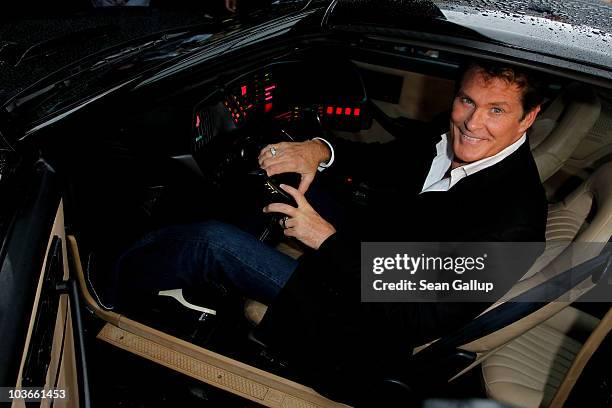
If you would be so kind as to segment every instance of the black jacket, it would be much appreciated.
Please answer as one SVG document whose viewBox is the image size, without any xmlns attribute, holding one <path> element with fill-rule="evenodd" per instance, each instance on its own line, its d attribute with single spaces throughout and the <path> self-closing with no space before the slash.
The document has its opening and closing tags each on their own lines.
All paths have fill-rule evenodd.
<svg viewBox="0 0 612 408">
<path fill-rule="evenodd" d="M 462 179 L 447 192 L 431 192 L 419 194 L 436 152 L 435 147 L 441 136 L 436 132 L 422 132 L 416 136 L 382 144 L 370 144 L 335 141 L 336 162 L 332 170 L 358 180 L 377 179 L 387 187 L 392 196 L 378 210 L 363 219 L 364 229 L 358 237 L 339 231 L 324 242 L 319 249 L 303 256 L 298 267 L 269 309 L 257 331 L 257 336 L 286 356 L 306 373 L 305 381 L 323 391 L 346 386 L 348 391 L 365 378 L 377 376 L 394 369 L 393 364 L 408 357 L 413 347 L 432 340 L 464 324 L 481 312 L 487 305 L 479 303 L 360 303 L 360 241 L 544 241 L 547 212 L 547 203 L 535 163 L 527 142 L 501 162 Z"/>
</svg>

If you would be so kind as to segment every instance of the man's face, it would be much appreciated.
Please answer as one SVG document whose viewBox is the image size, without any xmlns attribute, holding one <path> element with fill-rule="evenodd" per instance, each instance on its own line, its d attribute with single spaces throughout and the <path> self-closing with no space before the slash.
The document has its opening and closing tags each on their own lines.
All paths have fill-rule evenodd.
<svg viewBox="0 0 612 408">
<path fill-rule="evenodd" d="M 464 74 L 460 88 L 454 100 L 451 117 L 451 136 L 454 155 L 453 168 L 463 164 L 473 162 L 496 154 L 519 139 L 526 130 L 530 127 L 539 111 L 539 106 L 523 117 L 523 110 L 521 101 L 522 91 L 515 83 L 511 84 L 501 78 L 491 78 L 487 80 L 480 70 L 474 67 Z"/>
</svg>

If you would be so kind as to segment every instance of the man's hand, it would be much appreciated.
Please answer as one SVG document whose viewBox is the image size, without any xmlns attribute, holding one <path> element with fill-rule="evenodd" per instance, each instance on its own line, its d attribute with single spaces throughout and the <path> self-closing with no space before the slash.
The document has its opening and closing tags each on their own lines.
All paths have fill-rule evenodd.
<svg viewBox="0 0 612 408">
<path fill-rule="evenodd" d="M 297 208 L 281 203 L 273 203 L 265 207 L 263 211 L 267 213 L 273 212 L 285 214 L 289 217 L 283 222 L 285 236 L 294 237 L 313 249 L 318 249 L 324 241 L 336 232 L 335 228 L 320 216 L 310 205 L 302 193 L 290 186 L 282 184 L 280 187 L 294 198 L 298 206 Z"/>
<path fill-rule="evenodd" d="M 304 194 L 307 190 L 314 179 L 318 167 L 320 163 L 329 161 L 331 153 L 327 145 L 319 140 L 312 140 L 304 142 L 284 142 L 272 145 L 268 145 L 261 150 L 258 159 L 260 167 L 265 170 L 268 176 L 290 172 L 298 173 L 302 176 L 298 189 L 300 193 Z M 274 150 L 275 155 L 271 154 Z"/>
</svg>

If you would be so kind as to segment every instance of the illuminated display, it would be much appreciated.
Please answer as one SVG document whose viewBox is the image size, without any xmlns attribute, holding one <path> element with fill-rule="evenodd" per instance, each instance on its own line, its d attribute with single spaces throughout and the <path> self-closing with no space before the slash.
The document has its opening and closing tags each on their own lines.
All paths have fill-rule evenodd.
<svg viewBox="0 0 612 408">
<path fill-rule="evenodd" d="M 201 146 L 204 142 L 204 136 L 205 138 L 204 129 L 204 124 L 200 116 L 200 114 L 197 114 L 195 120 L 196 136 L 195 141 L 197 145 L 197 146 Z"/>
<path fill-rule="evenodd" d="M 223 105 L 234 125 L 241 126 L 246 120 L 261 114 L 272 114 L 274 119 L 286 122 L 298 122 L 306 119 L 311 120 L 313 112 L 318 119 L 333 122 L 334 126 L 346 124 L 352 126 L 361 122 L 361 107 L 353 105 L 332 103 L 328 104 L 300 105 L 287 106 L 283 104 L 284 98 L 279 105 L 277 91 L 284 88 L 276 82 L 270 73 L 256 73 L 251 77 L 235 83 L 228 90 L 223 101 Z M 193 118 L 196 130 L 196 144 L 204 143 L 211 137 L 207 134 L 212 132 L 212 128 L 205 111 L 201 111 Z"/>
<path fill-rule="evenodd" d="M 315 102 L 298 104 L 297 100 L 304 99 L 311 99 L 300 94 L 292 95 L 297 92 L 291 88 L 285 88 L 282 83 L 278 84 L 272 74 L 261 72 L 234 82 L 223 91 L 223 98 L 220 107 L 218 98 L 214 104 L 196 111 L 192 123 L 195 142 L 193 146 L 197 151 L 209 142 L 220 130 L 224 132 L 241 127 L 245 121 L 264 115 L 272 119 L 287 122 L 300 124 L 305 120 L 305 129 L 317 124 L 311 121 L 315 120 L 321 125 L 326 124 L 335 129 L 347 130 L 356 129 L 364 125 L 364 118 L 369 120 L 369 114 L 361 118 L 361 102 L 351 102 L 351 98 L 343 96 L 344 103 L 338 100 L 320 104 L 327 98 L 321 95 L 319 101 Z M 287 94 L 278 94 L 279 90 Z M 289 104 L 292 99 L 294 104 Z"/>
<path fill-rule="evenodd" d="M 224 103 L 230 114 L 235 124 L 240 124 L 250 115 L 249 111 L 259 111 L 263 110 L 266 113 L 272 111 L 273 107 L 274 92 L 276 92 L 277 84 L 273 82 L 271 75 L 268 73 L 263 74 L 255 74 L 252 79 L 245 83 L 238 84 L 233 92 L 226 99 Z"/>
<path fill-rule="evenodd" d="M 361 110 L 359 107 L 351 108 L 353 107 L 348 107 L 336 106 L 319 106 L 319 113 L 322 114 L 324 109 L 327 115 L 333 115 L 354 116 L 360 116 Z"/>
<path fill-rule="evenodd" d="M 319 120 L 332 121 L 337 124 L 355 124 L 360 123 L 361 107 L 338 106 L 324 104 L 326 105 L 304 106 L 295 106 L 288 108 L 290 109 L 274 116 L 274 119 L 286 122 L 298 122 L 307 118 L 311 118 L 310 114 L 315 112 Z"/>
</svg>

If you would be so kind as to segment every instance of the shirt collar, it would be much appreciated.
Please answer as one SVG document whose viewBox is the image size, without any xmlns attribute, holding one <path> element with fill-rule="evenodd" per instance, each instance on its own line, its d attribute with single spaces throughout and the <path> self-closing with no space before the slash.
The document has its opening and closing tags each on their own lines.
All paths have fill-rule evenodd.
<svg viewBox="0 0 612 408">
<path fill-rule="evenodd" d="M 452 188 L 457 182 L 463 178 L 476 173 L 482 170 L 492 166 L 501 161 L 516 151 L 526 140 L 526 133 L 522 133 L 524 134 L 515 142 L 494 155 L 453 169 L 450 173 L 450 182 L 447 189 Z M 433 160 L 448 169 L 454 158 L 454 153 L 452 147 L 452 143 L 448 143 L 448 133 L 441 134 L 441 140 L 436 145 L 437 160 Z M 445 171 L 441 172 L 439 176 L 435 176 L 429 172 L 432 177 L 428 177 L 425 184 L 430 186 L 436 182 L 443 179 Z M 423 189 L 427 191 L 428 187 Z"/>
<path fill-rule="evenodd" d="M 526 140 L 526 133 L 522 133 L 524 134 L 515 142 L 494 155 L 459 167 L 451 171 L 451 187 L 455 184 L 453 181 L 453 174 L 454 172 L 462 174 L 465 177 L 492 166 L 498 163 L 516 151 Z M 454 157 L 451 146 L 450 152 L 451 152 L 451 162 Z"/>
</svg>

